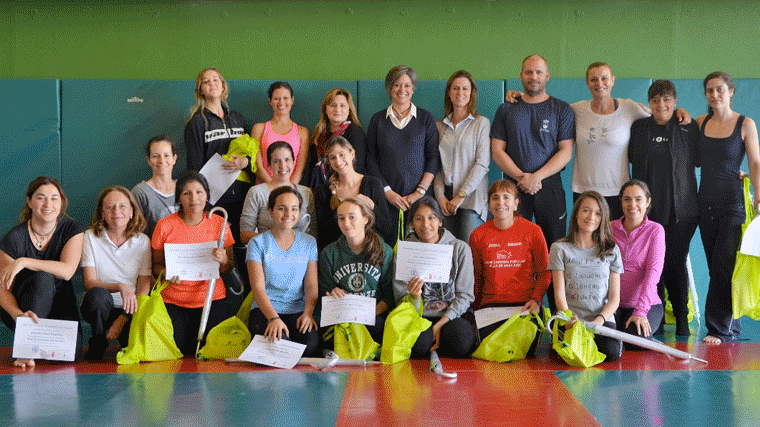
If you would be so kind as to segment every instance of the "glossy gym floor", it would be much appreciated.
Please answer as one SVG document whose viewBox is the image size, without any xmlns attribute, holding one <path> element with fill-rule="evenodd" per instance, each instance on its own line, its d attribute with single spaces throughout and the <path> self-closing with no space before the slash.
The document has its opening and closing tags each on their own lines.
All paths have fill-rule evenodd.
<svg viewBox="0 0 760 427">
<path fill-rule="evenodd" d="M 429 360 L 413 360 L 389 366 L 334 368 L 323 372 L 304 365 L 288 370 L 187 358 L 176 361 L 120 366 L 115 363 L 115 348 L 110 350 L 104 361 L 67 363 L 39 361 L 36 367 L 28 371 L 12 367 L 11 347 L 0 347 L 0 426 L 143 425 L 212 426 L 256 425 L 274 426 L 552 426 L 760 426 L 760 323 L 745 319 L 743 336 L 749 340 L 710 347 L 697 340 L 705 334 L 693 324 L 691 339 L 676 343 L 672 325 L 668 325 L 660 340 L 708 361 L 707 365 L 694 361 L 683 361 L 650 351 L 625 351 L 621 360 L 586 369 L 569 368 L 551 349 L 547 337 L 543 337 L 535 358 L 503 364 L 474 360 L 441 359 L 445 370 L 459 373 L 457 380 L 448 380 L 428 372 Z"/>
</svg>

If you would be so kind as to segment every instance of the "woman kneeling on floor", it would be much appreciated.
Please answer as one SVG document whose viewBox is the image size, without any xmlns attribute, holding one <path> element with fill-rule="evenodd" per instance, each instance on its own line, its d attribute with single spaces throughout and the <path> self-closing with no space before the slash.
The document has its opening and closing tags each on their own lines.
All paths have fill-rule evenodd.
<svg viewBox="0 0 760 427">
<path fill-rule="evenodd" d="M 455 238 L 443 225 L 444 216 L 437 202 L 430 197 L 426 196 L 413 203 L 409 210 L 413 231 L 407 236 L 406 241 L 432 244 L 453 245 L 452 265 L 449 281 L 444 283 L 430 283 L 417 276 L 408 282 L 394 279 L 394 291 L 397 302 L 401 302 L 402 298 L 409 294 L 413 303 L 419 307 L 422 299 L 424 303 L 422 316 L 434 323 L 431 327 L 421 333 L 412 349 L 411 357 L 424 357 L 435 349 L 442 355 L 457 357 L 467 357 L 474 349 L 476 342 L 476 334 L 472 309 L 474 280 L 472 254 L 468 244 Z"/>
</svg>

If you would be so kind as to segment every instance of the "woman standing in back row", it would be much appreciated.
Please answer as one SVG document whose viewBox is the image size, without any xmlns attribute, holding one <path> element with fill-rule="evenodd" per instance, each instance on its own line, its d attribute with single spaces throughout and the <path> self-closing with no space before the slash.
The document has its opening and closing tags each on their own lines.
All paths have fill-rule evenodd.
<svg viewBox="0 0 760 427">
<path fill-rule="evenodd" d="M 760 204 L 760 152 L 756 125 L 752 119 L 731 110 L 731 101 L 736 89 L 732 77 L 725 72 L 717 71 L 706 76 L 703 85 L 708 103 L 708 114 L 698 117 L 696 121 L 700 129 L 698 149 L 702 167 L 698 201 L 700 209 L 700 231 L 708 264 L 710 279 L 705 305 L 705 317 L 708 334 L 704 339 L 705 343 L 715 344 L 738 339 L 741 329 L 739 319 L 733 319 L 731 295 L 731 280 L 741 237 L 741 225 L 745 220 L 742 183 L 740 179 L 740 169 L 745 153 L 748 157 L 751 183 L 754 190 L 755 208 Z"/>
<path fill-rule="evenodd" d="M 444 96 L 445 118 L 436 123 L 440 137 L 439 150 L 441 161 L 441 167 L 434 180 L 435 195 L 444 215 L 444 226 L 458 239 L 468 242 L 472 231 L 484 223 L 488 212 L 486 204 L 487 192 L 487 175 L 490 164 L 490 121 L 485 117 L 477 113 L 477 85 L 469 72 L 461 70 L 456 72 L 449 78 Z"/>
</svg>

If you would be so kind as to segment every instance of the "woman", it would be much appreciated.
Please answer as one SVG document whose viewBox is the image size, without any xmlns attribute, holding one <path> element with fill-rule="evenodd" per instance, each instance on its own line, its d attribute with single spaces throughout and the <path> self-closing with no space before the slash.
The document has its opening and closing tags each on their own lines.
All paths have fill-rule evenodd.
<svg viewBox="0 0 760 427">
<path fill-rule="evenodd" d="M 516 184 L 512 180 L 500 179 L 493 183 L 488 192 L 489 209 L 494 218 L 472 232 L 470 241 L 473 257 L 475 284 L 475 308 L 499 306 L 518 306 L 531 313 L 540 313 L 546 291 L 551 282 L 550 274 L 547 269 L 548 252 L 546 242 L 539 226 L 517 215 L 519 200 Z M 505 322 L 501 321 L 483 328 L 479 330 L 480 338 L 485 338 Z M 537 336 L 532 349 L 537 345 Z"/>
<path fill-rule="evenodd" d="M 151 283 L 151 253 L 150 240 L 142 231 L 146 223 L 133 196 L 126 188 L 119 186 L 112 186 L 101 191 L 90 228 L 85 231 L 81 264 L 84 286 L 86 290 L 81 307 L 82 318 L 91 325 L 92 335 L 84 359 L 101 360 L 110 340 L 117 339 L 122 347 L 127 347 L 131 316 L 137 309 L 137 295 L 149 295 Z"/>
<path fill-rule="evenodd" d="M 620 300 L 619 307 L 615 313 L 615 320 L 618 330 L 648 338 L 658 329 L 663 319 L 664 311 L 663 305 L 657 293 L 657 287 L 663 268 L 665 253 L 665 231 L 661 225 L 647 218 L 652 199 L 648 186 L 642 181 L 633 179 L 621 186 L 620 195 L 624 216 L 611 222 L 613 237 L 621 251 L 623 266 L 625 271 L 620 278 Z"/>
<path fill-rule="evenodd" d="M 675 113 L 677 96 L 674 84 L 668 80 L 657 80 L 649 87 L 648 96 L 652 116 L 635 121 L 632 126 L 628 157 L 632 165 L 632 178 L 644 181 L 650 189 L 653 197 L 648 218 L 664 226 L 665 236 L 665 259 L 662 276 L 658 285 L 658 296 L 663 302 L 665 288 L 671 302 L 676 324 L 676 335 L 688 336 L 690 332 L 688 322 L 688 300 L 689 280 L 687 262 L 690 244 L 698 223 L 697 185 L 695 169 L 699 164 L 697 148 L 698 128 L 695 122 L 684 125 L 680 125 Z"/>
<path fill-rule="evenodd" d="M 273 190 L 269 197 L 268 208 L 273 220 L 273 228 L 252 238 L 248 245 L 247 264 L 254 300 L 249 320 L 249 328 L 252 334 L 264 335 L 271 340 L 287 339 L 306 345 L 304 356 L 314 355 L 318 348 L 319 340 L 316 323 L 313 314 L 317 301 L 318 286 L 317 253 L 316 241 L 313 237 L 293 229 L 300 216 L 300 207 L 303 203 L 301 194 L 291 186 L 282 186 Z"/>
<path fill-rule="evenodd" d="M 709 107 L 708 114 L 696 118 L 700 129 L 698 147 L 702 169 L 698 200 L 700 212 L 699 227 L 708 265 L 710 280 L 705 305 L 705 317 L 708 334 L 704 339 L 705 343 L 714 344 L 738 339 L 741 329 L 740 321 L 732 317 L 731 280 L 741 236 L 741 225 L 745 220 L 742 184 L 740 180 L 740 168 L 746 152 L 749 164 L 750 179 L 753 187 L 755 208 L 760 204 L 760 152 L 755 121 L 731 110 L 731 100 L 736 88 L 730 75 L 724 72 L 716 71 L 708 75 L 702 82 Z"/>
<path fill-rule="evenodd" d="M 318 227 L 312 222 L 315 218 L 314 209 L 314 198 L 310 188 L 298 184 L 294 184 L 290 181 L 293 171 L 293 163 L 294 159 L 292 146 L 283 141 L 278 141 L 271 144 L 267 149 L 267 159 L 273 174 L 272 179 L 268 182 L 256 185 L 250 189 L 246 197 L 240 221 L 241 225 L 241 240 L 245 245 L 254 237 L 272 228 L 273 220 L 267 207 L 270 194 L 274 189 L 284 186 L 295 187 L 300 194 L 304 202 L 298 224 L 295 228 L 316 237 Z"/>
<path fill-rule="evenodd" d="M 208 214 L 210 206 L 208 202 L 209 186 L 204 176 L 194 171 L 189 171 L 177 180 L 175 197 L 179 202 L 179 211 L 160 220 L 156 226 L 151 242 L 152 250 L 152 270 L 154 277 L 165 271 L 166 261 L 164 253 L 166 243 L 201 243 L 218 241 L 220 233 L 224 232 L 224 248 L 213 248 L 211 257 L 219 263 L 219 273 L 229 272 L 233 266 L 232 246 L 234 241 L 230 228 L 221 216 Z M 207 291 L 208 281 L 181 280 L 176 276 L 167 278 L 169 285 L 161 292 L 173 325 L 175 343 L 184 355 L 191 355 L 195 353 L 198 332 Z M 210 330 L 227 317 L 226 289 L 222 279 L 218 277 L 214 290 L 206 331 Z"/>
<path fill-rule="evenodd" d="M 398 303 L 408 294 L 413 303 L 418 306 L 424 302 L 422 315 L 433 323 L 432 327 L 421 333 L 412 349 L 412 357 L 424 357 L 432 351 L 438 349 L 440 354 L 456 357 L 467 357 L 474 349 L 476 342 L 476 335 L 471 305 L 474 299 L 473 292 L 474 283 L 472 254 L 468 244 L 456 238 L 443 227 L 443 213 L 435 200 L 430 197 L 424 197 L 412 204 L 409 211 L 413 231 L 407 237 L 407 241 L 431 244 L 453 245 L 452 264 L 449 281 L 444 283 L 428 283 L 418 276 L 407 282 L 400 280 L 394 280 L 394 294 Z"/>
<path fill-rule="evenodd" d="M 391 106 L 374 114 L 367 129 L 367 147 L 366 170 L 368 174 L 378 177 L 383 184 L 393 227 L 393 238 L 386 243 L 394 247 L 397 237 L 398 209 L 406 210 L 421 197 L 426 194 L 440 166 L 440 155 L 438 149 L 438 133 L 433 116 L 427 111 L 416 107 L 411 101 L 417 82 L 417 74 L 412 68 L 400 65 L 391 69 L 386 76 L 385 83 L 386 90 L 391 99 Z"/>
<path fill-rule="evenodd" d="M 586 73 L 586 84 L 592 96 L 592 100 L 584 100 L 571 104 L 576 118 L 576 149 L 572 180 L 572 192 L 575 200 L 584 191 L 595 190 L 604 196 L 610 209 L 611 217 L 616 219 L 622 217 L 621 204 L 618 195 L 618 191 L 622 185 L 630 179 L 627 152 L 632 124 L 635 120 L 649 116 L 649 112 L 644 110 L 641 105 L 630 99 L 612 98 L 611 91 L 615 82 L 615 77 L 610 66 L 602 61 L 590 64 Z"/>
<path fill-rule="evenodd" d="M 570 309 L 574 315 L 574 321 L 582 320 L 615 329 L 615 314 L 620 300 L 620 276 L 624 271 L 620 252 L 611 233 L 609 218 L 609 210 L 605 198 L 596 191 L 588 191 L 581 194 L 576 201 L 571 214 L 568 236 L 552 244 L 550 250 L 548 268 L 552 273 L 555 301 L 558 311 Z M 596 335 L 594 339 L 600 352 L 606 356 L 604 361 L 615 361 L 622 355 L 622 342 L 602 335 Z"/>
<path fill-rule="evenodd" d="M 595 190 L 604 196 L 610 208 L 611 218 L 620 218 L 622 214 L 618 191 L 621 186 L 630 179 L 627 155 L 631 126 L 634 121 L 648 116 L 650 112 L 645 106 L 630 99 L 612 98 L 611 91 L 615 83 L 615 77 L 609 64 L 602 62 L 596 62 L 589 65 L 586 72 L 586 84 L 592 96 L 592 100 L 583 100 L 570 105 L 575 113 L 576 133 L 575 156 L 572 179 L 573 200 L 577 199 L 581 192 Z M 686 111 L 679 109 L 676 113 L 684 124 L 692 120 Z M 510 100 L 518 94 L 510 91 L 507 98 Z"/>
<path fill-rule="evenodd" d="M 454 73 L 448 80 L 444 96 L 445 118 L 436 123 L 440 137 L 439 150 L 441 161 L 441 167 L 434 180 L 435 195 L 445 216 L 444 225 L 456 238 L 468 242 L 473 230 L 483 224 L 487 216 L 486 196 L 487 188 L 487 175 L 490 164 L 490 121 L 485 117 L 477 113 L 476 101 L 477 97 L 477 85 L 469 72 L 461 70 Z"/>
<path fill-rule="evenodd" d="M 353 148 L 355 153 L 355 168 L 360 174 L 364 169 L 366 148 L 364 140 L 365 136 L 359 121 L 351 94 L 345 89 L 337 88 L 329 91 L 325 97 L 321 107 L 321 114 L 319 123 L 315 127 L 310 146 L 309 160 L 311 164 L 310 186 L 314 191 L 327 181 L 332 172 L 327 157 L 327 143 L 331 136 L 341 136 L 347 140 Z"/>
<path fill-rule="evenodd" d="M 242 115 L 229 109 L 227 102 L 229 91 L 227 83 L 216 68 L 210 67 L 199 72 L 195 87 L 195 103 L 191 109 L 191 116 L 185 127 L 184 138 L 187 154 L 187 170 L 199 171 L 214 154 L 225 155 L 228 151 L 232 140 L 246 133 L 245 121 Z M 251 185 L 237 179 L 215 204 L 227 210 L 234 235 L 239 235 L 239 220 L 245 196 Z M 232 155 L 230 160 L 222 166 L 228 173 L 243 170 L 251 173 L 252 158 L 246 156 Z"/>
<path fill-rule="evenodd" d="M 392 226 L 381 182 L 378 178 L 358 173 L 354 168 L 356 161 L 355 151 L 349 141 L 341 136 L 333 136 L 328 139 L 325 149 L 332 174 L 328 182 L 317 188 L 314 199 L 319 226 L 318 246 L 320 251 L 341 236 L 339 225 L 335 215 L 338 205 L 347 198 L 351 197 L 360 198 L 373 211 L 374 221 L 374 230 L 387 242 L 393 239 Z"/>
<path fill-rule="evenodd" d="M 388 313 L 394 305 L 394 298 L 392 281 L 394 272 L 393 251 L 373 229 L 374 214 L 367 204 L 360 198 L 348 197 L 341 202 L 337 209 L 337 221 L 342 234 L 338 240 L 329 244 L 319 255 L 319 286 L 320 294 L 341 298 L 347 294 L 357 294 L 376 299 L 376 314 L 375 325 L 367 327 L 374 341 L 382 344 L 384 324 Z"/>
<path fill-rule="evenodd" d="M 15 322 L 18 317 L 28 317 L 37 322 L 42 318 L 79 321 L 79 315 L 71 279 L 77 268 L 82 252 L 83 229 L 78 223 L 66 215 L 68 201 L 58 180 L 51 177 L 38 177 L 29 184 L 26 194 L 26 201 L 20 217 L 20 224 L 9 231 L 0 242 L 0 305 L 3 309 L 2 320 L 11 330 L 15 330 Z M 13 365 L 23 367 L 34 367 L 34 361 L 30 359 L 16 359 Z"/>
<path fill-rule="evenodd" d="M 146 159 L 153 172 L 152 176 L 149 180 L 140 182 L 132 189 L 132 193 L 146 222 L 145 233 L 151 237 L 157 221 L 177 211 L 174 195 L 176 189 L 175 182 L 172 178 L 172 171 L 177 159 L 174 143 L 163 134 L 150 139 L 146 146 Z"/>
<path fill-rule="evenodd" d="M 275 82 L 269 87 L 268 92 L 269 103 L 273 110 L 273 117 L 270 121 L 255 124 L 252 129 L 251 136 L 260 142 L 260 149 L 256 159 L 257 165 L 256 173 L 259 183 L 267 183 L 273 179 L 272 171 L 269 167 L 267 152 L 269 145 L 277 141 L 284 141 L 290 144 L 295 155 L 294 169 L 289 181 L 295 184 L 300 183 L 308 160 L 308 130 L 304 127 L 298 125 L 289 117 L 294 100 L 292 87 L 286 82 Z"/>
</svg>

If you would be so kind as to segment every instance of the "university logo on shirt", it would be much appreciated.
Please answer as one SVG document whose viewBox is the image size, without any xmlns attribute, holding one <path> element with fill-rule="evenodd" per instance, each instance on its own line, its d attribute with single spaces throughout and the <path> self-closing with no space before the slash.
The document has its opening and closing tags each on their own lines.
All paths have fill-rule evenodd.
<svg viewBox="0 0 760 427">
<path fill-rule="evenodd" d="M 354 292 L 360 292 L 364 290 L 366 281 L 365 277 L 363 272 L 361 273 L 354 273 L 349 275 L 347 279 L 347 284 L 350 290 Z"/>
</svg>

